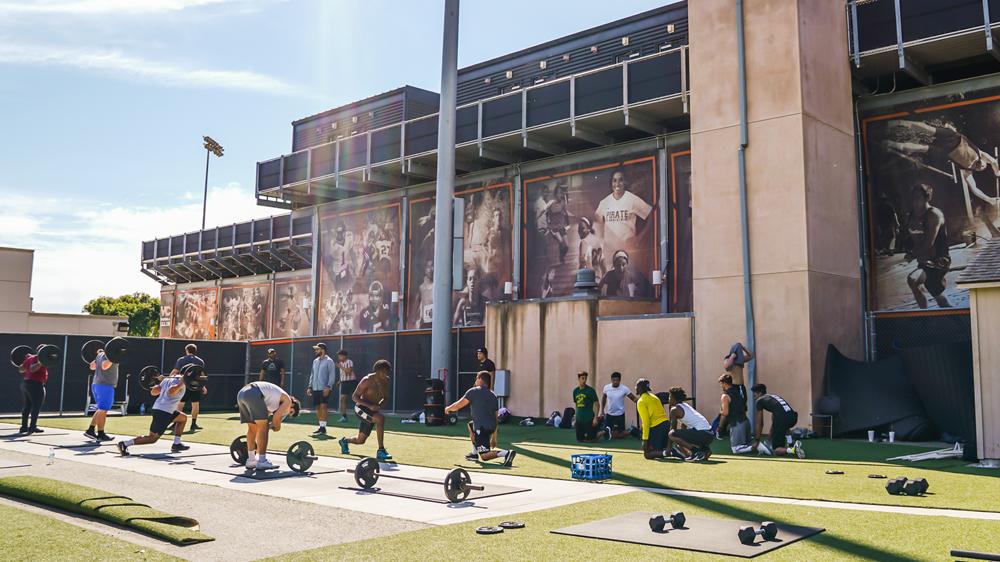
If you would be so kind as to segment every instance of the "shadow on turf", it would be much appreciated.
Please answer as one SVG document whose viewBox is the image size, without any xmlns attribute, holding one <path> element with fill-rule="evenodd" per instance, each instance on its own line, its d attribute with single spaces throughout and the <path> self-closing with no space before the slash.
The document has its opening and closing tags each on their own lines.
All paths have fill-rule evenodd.
<svg viewBox="0 0 1000 562">
<path fill-rule="evenodd" d="M 920 560 L 882 550 L 835 535 L 831 530 L 827 528 L 827 532 L 810 538 L 817 543 L 848 554 L 872 560 L 891 560 L 905 562 Z M 760 521 L 771 518 L 750 509 L 727 505 L 713 499 L 687 496 L 670 496 L 671 499 L 714 512 L 735 519 L 749 521 Z M 570 460 L 528 450 L 520 449 L 519 454 L 548 464 L 565 467 L 569 473 L 571 464 Z M 629 485 L 650 488 L 675 489 L 658 482 L 630 476 L 618 476 L 619 480 Z"/>
</svg>

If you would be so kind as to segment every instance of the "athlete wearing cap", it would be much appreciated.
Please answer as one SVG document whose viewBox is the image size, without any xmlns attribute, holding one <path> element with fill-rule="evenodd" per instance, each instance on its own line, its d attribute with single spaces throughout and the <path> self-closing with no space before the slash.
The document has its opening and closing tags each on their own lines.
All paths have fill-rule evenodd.
<svg viewBox="0 0 1000 562">
<path fill-rule="evenodd" d="M 283 361 L 277 358 L 277 350 L 271 347 L 267 352 L 267 358 L 261 365 L 259 381 L 270 382 L 284 388 L 286 371 Z"/>
<path fill-rule="evenodd" d="M 307 396 L 311 396 L 318 420 L 319 428 L 312 434 L 317 435 L 326 435 L 329 398 L 332 392 L 332 386 L 334 382 L 334 362 L 327 354 L 327 345 L 321 342 L 313 346 L 315 354 L 309 384 L 306 391 Z"/>
</svg>

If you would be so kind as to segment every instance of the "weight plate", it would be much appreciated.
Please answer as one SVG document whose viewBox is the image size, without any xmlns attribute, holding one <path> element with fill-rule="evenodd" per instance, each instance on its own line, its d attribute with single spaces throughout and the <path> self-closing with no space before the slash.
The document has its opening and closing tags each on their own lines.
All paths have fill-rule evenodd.
<svg viewBox="0 0 1000 562">
<path fill-rule="evenodd" d="M 825 474 L 832 475 L 840 475 L 844 474 L 844 472 L 840 470 L 827 470 L 826 469 Z"/>
<path fill-rule="evenodd" d="M 230 451 L 231 458 L 239 465 L 245 465 L 248 458 L 248 451 L 246 439 L 246 436 L 239 436 L 231 442 Z"/>
<path fill-rule="evenodd" d="M 310 468 L 314 461 L 314 450 L 311 444 L 305 441 L 299 441 L 290 446 L 286 454 L 286 462 L 290 469 L 296 472 L 305 472 Z"/>
<path fill-rule="evenodd" d="M 886 477 L 885 475 L 879 474 L 870 474 L 869 473 L 868 478 L 875 479 L 885 479 Z"/>
<path fill-rule="evenodd" d="M 506 529 L 517 529 L 525 527 L 525 523 L 521 521 L 504 521 L 499 523 L 499 527 Z"/>
<path fill-rule="evenodd" d="M 496 534 L 504 532 L 504 528 L 499 526 L 482 526 L 476 528 L 476 534 L 487 535 Z"/>
<path fill-rule="evenodd" d="M 62 350 L 58 347 L 54 345 L 43 344 L 38 347 L 37 352 L 39 361 L 46 367 L 54 367 L 60 364 L 62 360 Z"/>
<path fill-rule="evenodd" d="M 190 364 L 182 368 L 181 371 L 188 391 L 194 392 L 199 391 L 209 377 L 204 373 L 204 369 L 200 365 Z"/>
<path fill-rule="evenodd" d="M 20 368 L 28 354 L 32 354 L 33 350 L 29 347 L 24 345 L 20 345 L 15 347 L 11 352 L 10 358 L 13 366 Z"/>
<path fill-rule="evenodd" d="M 444 482 L 444 488 L 447 499 L 452 503 L 457 503 L 465 500 L 468 496 L 470 492 L 471 477 L 467 471 L 461 468 L 457 468 L 449 472 Z"/>
<path fill-rule="evenodd" d="M 104 347 L 107 358 L 113 363 L 118 364 L 125 358 L 128 352 L 129 344 L 128 340 L 121 337 L 115 337 L 108 342 Z"/>
<path fill-rule="evenodd" d="M 362 488 L 369 489 L 375 486 L 379 478 L 380 469 L 378 461 L 372 458 L 365 458 L 360 461 L 356 467 L 354 473 L 354 477 L 357 484 Z"/>
<path fill-rule="evenodd" d="M 104 348 L 104 343 L 99 340 L 88 340 L 81 348 L 81 357 L 84 363 L 88 365 L 95 360 L 99 350 Z"/>
<path fill-rule="evenodd" d="M 160 375 L 160 371 L 157 367 L 150 365 L 140 370 L 139 377 L 139 381 L 140 387 L 147 391 L 151 390 L 155 386 L 161 382 Z"/>
</svg>

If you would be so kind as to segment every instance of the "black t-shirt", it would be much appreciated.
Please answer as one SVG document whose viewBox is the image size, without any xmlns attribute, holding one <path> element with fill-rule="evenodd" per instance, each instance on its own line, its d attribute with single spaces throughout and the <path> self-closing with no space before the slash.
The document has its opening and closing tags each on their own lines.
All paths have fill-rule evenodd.
<svg viewBox="0 0 1000 562">
<path fill-rule="evenodd" d="M 200 365 L 204 370 L 205 364 L 204 360 L 199 357 L 195 355 L 186 355 L 181 357 L 176 361 L 175 368 L 176 370 L 180 371 L 186 366 L 191 364 Z"/>
<path fill-rule="evenodd" d="M 730 397 L 729 410 L 729 414 L 727 420 L 728 423 L 737 423 L 746 419 L 746 401 L 742 385 L 733 385 L 724 392 Z"/>
<path fill-rule="evenodd" d="M 262 362 L 261 368 L 264 372 L 264 381 L 273 383 L 280 386 L 281 372 L 285 367 L 283 361 L 279 359 L 267 359 Z"/>
<path fill-rule="evenodd" d="M 755 404 L 757 410 L 766 410 L 775 416 L 783 416 L 788 415 L 794 412 L 790 405 L 780 396 L 772 394 L 765 394 L 756 400 Z"/>
<path fill-rule="evenodd" d="M 496 369 L 495 363 L 491 359 L 487 358 L 484 361 L 480 362 L 479 369 L 481 371 L 486 371 L 491 373 L 495 373 Z"/>
</svg>

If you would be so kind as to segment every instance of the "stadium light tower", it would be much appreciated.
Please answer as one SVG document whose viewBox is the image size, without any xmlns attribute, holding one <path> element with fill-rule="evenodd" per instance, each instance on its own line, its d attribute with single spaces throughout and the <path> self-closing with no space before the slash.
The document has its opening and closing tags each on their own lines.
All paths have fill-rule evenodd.
<svg viewBox="0 0 1000 562">
<path fill-rule="evenodd" d="M 209 163 L 211 154 L 214 154 L 218 157 L 222 157 L 225 149 L 215 140 L 208 136 L 203 136 L 204 145 L 203 145 L 206 150 L 206 162 L 205 179 L 203 201 L 203 212 L 201 228 L 203 231 L 205 228 L 206 216 Z"/>
</svg>

